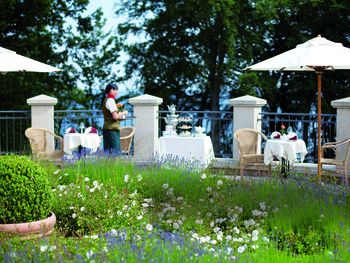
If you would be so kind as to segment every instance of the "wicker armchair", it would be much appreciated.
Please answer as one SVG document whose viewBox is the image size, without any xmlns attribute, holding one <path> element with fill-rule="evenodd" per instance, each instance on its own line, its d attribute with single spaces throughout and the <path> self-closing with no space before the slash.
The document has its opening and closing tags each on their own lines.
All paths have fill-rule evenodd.
<svg viewBox="0 0 350 263">
<path fill-rule="evenodd" d="M 63 141 L 62 137 L 56 135 L 47 129 L 43 128 L 32 128 L 34 127 L 26 129 L 25 135 L 29 140 L 32 152 L 34 158 L 47 160 L 54 161 L 62 161 L 62 157 L 64 156 L 63 147 Z M 53 150 L 53 151 L 48 149 L 48 140 L 53 139 L 54 143 L 56 139 L 59 143 L 60 148 L 57 150 Z"/>
<path fill-rule="evenodd" d="M 264 160 L 264 154 L 258 154 L 258 143 L 259 135 L 262 139 L 267 140 L 266 136 L 262 133 L 253 129 L 244 128 L 236 131 L 234 135 L 238 143 L 238 147 L 240 155 L 240 161 L 239 159 L 240 167 L 240 173 L 241 179 L 243 179 L 244 169 L 249 166 L 254 166 L 258 168 L 259 173 L 263 168 L 268 170 L 268 175 L 271 175 L 271 165 L 265 165 Z"/>
<path fill-rule="evenodd" d="M 133 138 L 135 131 L 135 127 L 129 126 L 125 126 L 120 128 L 120 139 L 121 149 L 123 154 L 130 154 L 130 150 Z"/>
<path fill-rule="evenodd" d="M 321 175 L 322 177 L 322 172 L 325 170 L 323 166 L 325 164 L 331 165 L 335 165 L 336 167 L 335 173 L 340 176 L 344 176 L 345 181 L 345 185 L 348 186 L 349 182 L 348 181 L 348 170 L 347 170 L 349 154 L 350 150 L 350 138 L 337 142 L 333 142 L 325 143 L 321 148 Z M 327 150 L 329 150 L 333 151 L 335 155 L 334 158 L 325 158 L 325 154 Z M 342 158 L 341 160 L 338 152 L 343 151 L 344 155 L 343 154 Z"/>
</svg>

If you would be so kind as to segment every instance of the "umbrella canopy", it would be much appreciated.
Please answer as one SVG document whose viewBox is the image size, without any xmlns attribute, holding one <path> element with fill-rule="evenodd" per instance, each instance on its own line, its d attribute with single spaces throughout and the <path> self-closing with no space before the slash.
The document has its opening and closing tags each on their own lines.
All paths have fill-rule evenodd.
<svg viewBox="0 0 350 263">
<path fill-rule="evenodd" d="M 320 36 L 320 35 L 302 44 L 297 45 L 294 49 L 290 50 L 266 60 L 248 67 L 243 70 L 266 71 L 276 70 L 281 71 L 315 71 L 317 75 L 318 85 L 318 143 L 318 179 L 320 179 L 321 173 L 321 167 L 320 163 L 321 159 L 321 80 L 323 72 L 327 70 L 350 69 L 350 49 L 345 47 L 340 43 L 336 43 L 328 40 Z"/>
<path fill-rule="evenodd" d="M 20 55 L 13 51 L 0 47 L 0 72 L 14 72 L 18 71 L 41 72 L 49 72 L 60 71 L 60 69 L 51 66 L 37 61 Z"/>
<path fill-rule="evenodd" d="M 289 71 L 315 71 L 316 68 L 322 68 L 322 70 L 327 70 L 350 69 L 350 49 L 345 47 L 340 43 L 336 43 L 328 40 L 320 36 L 318 36 L 302 44 L 297 45 L 294 49 L 290 50 L 266 60 L 248 67 L 244 70 L 264 71 L 268 70 Z"/>
</svg>

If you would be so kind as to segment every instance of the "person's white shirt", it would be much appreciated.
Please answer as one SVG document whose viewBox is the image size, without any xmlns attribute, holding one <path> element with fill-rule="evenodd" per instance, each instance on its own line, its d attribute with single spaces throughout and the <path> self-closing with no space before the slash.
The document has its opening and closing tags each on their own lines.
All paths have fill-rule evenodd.
<svg viewBox="0 0 350 263">
<path fill-rule="evenodd" d="M 118 111 L 117 110 L 116 104 L 114 99 L 110 98 L 108 98 L 106 102 L 106 107 L 112 114 L 114 111 Z"/>
</svg>

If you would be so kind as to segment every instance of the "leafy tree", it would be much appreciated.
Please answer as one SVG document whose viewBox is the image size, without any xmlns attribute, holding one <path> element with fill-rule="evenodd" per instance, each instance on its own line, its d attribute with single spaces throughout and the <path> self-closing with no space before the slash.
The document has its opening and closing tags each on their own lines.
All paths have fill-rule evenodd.
<svg viewBox="0 0 350 263">
<path fill-rule="evenodd" d="M 197 1 L 193 0 L 179 1 L 164 0 L 160 1 L 151 1 L 147 0 L 139 1 L 123 1 L 117 14 L 127 14 L 129 19 L 119 26 L 119 32 L 126 40 L 131 34 L 144 36 L 145 41 L 131 44 L 127 48 L 130 58 L 126 72 L 130 75 L 136 71 L 140 73 L 139 87 L 145 92 L 164 98 L 164 104 L 176 103 L 180 109 L 204 109 L 219 110 L 221 95 L 229 83 L 232 75 L 232 66 L 234 62 L 234 41 L 236 33 L 236 26 L 238 22 L 235 16 L 237 6 L 235 1 L 228 1 L 224 0 L 218 1 Z"/>
<path fill-rule="evenodd" d="M 248 1 L 212 0 L 198 1 L 194 0 L 178 1 L 165 0 L 157 1 L 149 0 L 135 1 L 123 1 L 117 14 L 128 15 L 128 20 L 119 26 L 119 33 L 127 40 L 131 35 L 142 36 L 144 40 L 127 46 L 130 57 L 126 70 L 130 77 L 135 71 L 139 73 L 139 87 L 146 93 L 162 97 L 165 105 L 173 103 L 183 110 L 209 110 L 217 111 L 223 108 L 223 100 L 228 98 L 227 94 L 237 83 L 237 72 L 248 50 L 246 40 L 239 34 L 243 33 L 250 39 L 251 35 L 244 32 L 249 29 L 247 24 L 242 25 L 241 19 L 245 19 L 247 23 L 255 20 L 259 21 L 260 17 L 255 18 L 252 14 L 254 9 Z M 224 128 L 220 131 L 215 119 L 211 124 L 211 135 L 216 153 L 220 144 L 220 132 L 225 132 Z M 255 94 L 251 87 L 246 85 L 248 93 Z"/>
<path fill-rule="evenodd" d="M 332 41 L 339 42 L 348 47 L 350 46 L 349 30 L 350 16 L 348 15 L 349 5 L 348 1 L 343 0 L 331 1 L 322 0 L 314 1 L 309 1 L 305 0 L 301 1 L 281 0 L 277 1 L 266 1 L 263 3 L 269 7 L 261 9 L 266 11 L 266 28 L 264 42 L 257 42 L 252 45 L 251 52 L 253 53 L 254 61 L 250 61 L 250 65 L 294 48 L 295 46 L 315 37 L 319 34 Z M 270 73 L 264 72 L 262 73 L 250 73 L 244 78 L 240 84 L 252 87 L 251 84 L 258 85 L 262 96 L 268 100 L 270 110 L 273 111 L 281 110 L 283 112 L 311 112 L 315 109 L 317 97 L 317 85 L 315 72 L 296 72 Z M 330 104 L 331 100 L 342 98 L 350 95 L 350 85 L 347 77 L 348 71 L 325 72 L 323 79 L 323 91 L 322 112 L 329 113 L 333 110 Z M 256 82 L 251 81 L 258 75 L 260 79 Z"/>
<path fill-rule="evenodd" d="M 68 52 L 68 56 L 71 61 L 66 63 L 69 64 L 74 68 L 72 74 L 86 95 L 80 100 L 80 104 L 85 108 L 91 109 L 96 108 L 100 108 L 101 97 L 104 92 L 105 85 L 110 81 L 118 81 L 115 66 L 119 64 L 118 57 L 119 59 L 120 45 L 118 39 L 110 32 L 105 33 L 103 27 L 105 23 L 101 9 L 97 9 L 90 17 L 79 17 L 77 26 L 78 32 L 71 35 L 66 42 L 66 49 Z M 69 26 L 71 32 L 73 26 Z"/>
<path fill-rule="evenodd" d="M 13 72 L 0 76 L 1 87 L 0 92 L 0 109 L 27 109 L 26 99 L 43 93 L 58 98 L 59 102 L 58 108 L 77 107 L 94 108 L 96 101 L 99 92 L 98 83 L 110 80 L 116 76 L 112 72 L 112 66 L 118 63 L 118 46 L 117 39 L 109 32 L 104 34 L 102 29 L 105 23 L 101 10 L 96 10 L 90 17 L 84 14 L 89 0 L 38 0 L 32 1 L 0 0 L 0 46 L 13 50 L 20 54 L 61 68 L 62 72 L 52 73 L 29 73 Z M 78 83 L 83 89 L 77 89 Z"/>
<path fill-rule="evenodd" d="M 142 36 L 142 41 L 133 43 L 126 48 L 131 58 L 126 68 L 129 75 L 139 73 L 139 87 L 146 92 L 162 97 L 165 104 L 176 103 L 183 109 L 209 109 L 216 110 L 223 107 L 223 99 L 248 94 L 264 97 L 268 100 L 270 110 L 297 111 L 309 112 L 314 106 L 316 97 L 315 80 L 314 73 L 301 72 L 275 73 L 244 73 L 242 68 L 286 51 L 307 40 L 320 34 L 334 41 L 342 42 L 345 46 L 349 46 L 349 28 L 348 1 L 344 0 L 331 1 L 321 0 L 314 1 L 270 0 L 245 1 L 241 0 L 201 1 L 137 0 L 132 1 L 123 1 L 117 13 L 129 16 L 127 21 L 119 26 L 119 31 L 126 41 L 131 35 Z M 326 111 L 332 110 L 328 102 L 340 96 L 349 94 L 349 84 L 345 77 L 346 72 L 330 72 L 325 75 L 324 86 L 332 87 L 324 90 L 324 107 Z"/>
</svg>

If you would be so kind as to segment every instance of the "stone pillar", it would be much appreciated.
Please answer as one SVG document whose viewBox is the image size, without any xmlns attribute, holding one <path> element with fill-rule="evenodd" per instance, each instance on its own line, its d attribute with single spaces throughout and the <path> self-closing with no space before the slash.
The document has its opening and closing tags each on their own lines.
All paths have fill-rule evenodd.
<svg viewBox="0 0 350 263">
<path fill-rule="evenodd" d="M 57 103 L 57 99 L 43 94 L 27 99 L 27 104 L 31 106 L 31 126 L 39 128 L 45 128 L 49 130 L 54 133 L 54 107 Z M 49 139 L 47 146 L 47 150 L 54 151 L 54 138 Z"/>
<path fill-rule="evenodd" d="M 349 127 L 350 121 L 350 97 L 332 101 L 331 104 L 333 107 L 337 109 L 336 132 L 336 141 L 340 141 L 345 139 L 350 138 L 350 131 Z M 344 148 L 340 148 L 339 153 L 339 157 L 341 160 L 344 156 L 345 152 L 345 146 Z"/>
<path fill-rule="evenodd" d="M 159 125 L 159 121 L 158 116 L 159 106 L 163 101 L 164 99 L 146 94 L 136 97 L 132 98 L 127 101 L 134 106 L 134 114 L 135 118 L 134 123 L 135 128 L 134 145 L 134 156 L 135 160 L 140 161 L 146 161 L 150 159 L 155 156 L 159 149 L 159 141 L 158 137 Z"/>
<path fill-rule="evenodd" d="M 243 128 L 251 128 L 256 130 L 261 131 L 261 126 L 260 115 L 262 107 L 267 104 L 266 100 L 251 96 L 247 95 L 241 97 L 235 98 L 228 101 L 228 102 L 233 108 L 233 134 L 237 130 Z M 239 161 L 239 155 L 237 141 L 233 137 L 233 161 Z M 260 150 L 260 142 L 258 148 Z"/>
</svg>

